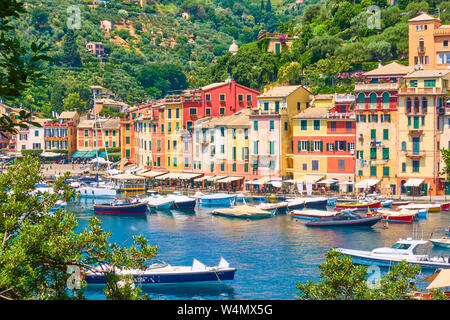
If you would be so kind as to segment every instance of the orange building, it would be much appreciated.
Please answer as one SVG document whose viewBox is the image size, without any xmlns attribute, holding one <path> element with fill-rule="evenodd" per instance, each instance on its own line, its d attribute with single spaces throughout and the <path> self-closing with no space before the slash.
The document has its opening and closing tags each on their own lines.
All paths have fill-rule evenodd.
<svg viewBox="0 0 450 320">
<path fill-rule="evenodd" d="M 425 70 L 447 69 L 450 65 L 450 25 L 441 25 L 441 20 L 425 13 L 424 13 L 412 19 L 408 20 L 409 26 L 409 66 L 417 66 L 417 70 L 421 68 Z"/>
</svg>

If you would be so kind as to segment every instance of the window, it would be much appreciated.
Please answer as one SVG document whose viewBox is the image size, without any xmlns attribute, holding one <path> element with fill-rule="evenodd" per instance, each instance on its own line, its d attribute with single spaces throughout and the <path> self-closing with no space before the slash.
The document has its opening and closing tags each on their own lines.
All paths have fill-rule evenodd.
<svg viewBox="0 0 450 320">
<path fill-rule="evenodd" d="M 308 122 L 307 120 L 301 120 L 301 130 L 303 131 L 307 130 L 307 126 Z"/>
<path fill-rule="evenodd" d="M 376 159 L 377 157 L 377 148 L 370 148 L 370 159 Z"/>
<path fill-rule="evenodd" d="M 270 155 L 273 155 L 275 152 L 275 141 L 270 141 L 269 144 L 269 151 Z"/>
<path fill-rule="evenodd" d="M 220 94 L 219 98 L 221 102 L 224 102 L 225 100 L 225 94 Z"/>
<path fill-rule="evenodd" d="M 275 43 L 275 53 L 277 54 L 281 52 L 281 43 Z"/>
<path fill-rule="evenodd" d="M 284 130 L 287 131 L 288 129 L 288 122 L 284 122 Z"/>
<path fill-rule="evenodd" d="M 412 168 L 413 166 L 412 171 L 415 172 L 419 172 L 420 160 L 413 160 L 412 163 Z"/>
<path fill-rule="evenodd" d="M 311 151 L 322 151 L 323 146 L 323 142 L 319 140 L 314 140 L 316 141 L 311 141 Z"/>
<path fill-rule="evenodd" d="M 320 130 L 320 120 L 314 120 L 314 130 L 316 131 Z"/>
<path fill-rule="evenodd" d="M 221 107 L 220 110 L 220 115 L 225 115 L 225 108 Z"/>
<path fill-rule="evenodd" d="M 297 102 L 297 110 L 300 111 L 301 109 L 301 102 Z"/>
<path fill-rule="evenodd" d="M 191 116 L 193 116 L 197 115 L 197 109 L 195 108 L 190 108 L 189 112 Z"/>
<path fill-rule="evenodd" d="M 279 108 L 280 106 L 279 101 L 276 101 L 275 104 L 275 113 L 279 113 Z"/>
<path fill-rule="evenodd" d="M 376 139 L 376 129 L 371 129 L 371 138 L 372 140 Z"/>
<path fill-rule="evenodd" d="M 338 169 L 341 170 L 345 170 L 345 160 L 338 160 Z"/>
<path fill-rule="evenodd" d="M 443 47 L 446 48 L 448 47 L 448 40 L 443 40 Z"/>
<path fill-rule="evenodd" d="M 269 125 L 270 123 L 270 131 L 274 131 L 274 120 L 270 120 Z"/>
<path fill-rule="evenodd" d="M 234 139 L 235 141 L 236 137 L 236 132 L 237 132 L 235 128 L 233 128 L 232 131 L 232 139 Z"/>
<path fill-rule="evenodd" d="M 432 79 L 433 80 L 425 79 L 424 82 L 424 86 L 427 87 L 435 87 L 436 85 L 436 80 Z"/>
<path fill-rule="evenodd" d="M 352 122 L 346 122 L 346 132 L 351 132 L 352 130 Z"/>
<path fill-rule="evenodd" d="M 418 81 L 416 80 L 410 80 L 410 87 L 416 88 L 417 87 Z"/>
<path fill-rule="evenodd" d="M 389 140 L 389 129 L 383 129 L 383 140 Z"/>
<path fill-rule="evenodd" d="M 268 111 L 269 109 L 269 104 L 270 103 L 266 102 L 264 104 L 264 111 Z"/>
<path fill-rule="evenodd" d="M 377 167 L 375 166 L 371 166 L 370 169 L 370 176 L 372 176 L 376 177 L 377 175 Z"/>
<path fill-rule="evenodd" d="M 371 93 L 369 97 L 370 98 L 370 102 L 371 104 L 375 104 L 376 102 L 377 97 L 376 93 Z"/>
<path fill-rule="evenodd" d="M 382 96 L 382 102 L 385 103 L 389 103 L 389 99 L 390 99 L 389 93 L 385 92 L 384 92 Z"/>
<path fill-rule="evenodd" d="M 210 108 L 206 108 L 205 112 L 206 116 L 210 116 L 211 114 L 211 109 Z"/>
<path fill-rule="evenodd" d="M 303 163 L 302 165 L 302 169 L 303 171 L 307 171 L 307 163 Z"/>
<path fill-rule="evenodd" d="M 360 104 L 364 104 L 365 102 L 365 97 L 364 93 L 360 93 L 358 96 L 358 103 Z"/>
<path fill-rule="evenodd" d="M 236 160 L 237 154 L 237 152 L 236 147 L 233 147 L 232 150 L 232 159 L 235 160 Z"/>
<path fill-rule="evenodd" d="M 330 124 L 330 128 L 331 132 L 335 132 L 336 130 L 336 122 L 334 121 L 333 120 Z"/>
<path fill-rule="evenodd" d="M 383 177 L 389 177 L 389 167 L 383 167 Z"/>
<path fill-rule="evenodd" d="M 238 96 L 238 102 L 243 102 L 243 96 L 244 95 L 240 94 Z"/>
<path fill-rule="evenodd" d="M 130 158 L 130 151 L 128 148 L 126 151 L 126 158 Z"/>
<path fill-rule="evenodd" d="M 383 148 L 382 153 L 383 160 L 384 159 L 389 159 L 389 148 Z"/>
<path fill-rule="evenodd" d="M 311 166 L 313 171 L 318 171 L 319 169 L 319 161 L 317 160 L 312 160 L 311 162 Z"/>
<path fill-rule="evenodd" d="M 247 141 L 248 138 L 248 130 L 246 127 L 244 130 L 244 136 Z"/>
<path fill-rule="evenodd" d="M 232 166 L 232 171 L 235 172 L 236 172 L 237 168 L 237 164 L 235 163 L 233 163 Z"/>
<path fill-rule="evenodd" d="M 244 165 L 244 172 L 248 172 L 249 170 L 249 165 L 250 164 L 246 163 Z"/>
<path fill-rule="evenodd" d="M 247 94 L 246 98 L 247 102 L 251 102 L 252 100 L 252 95 L 251 94 Z"/>
<path fill-rule="evenodd" d="M 254 126 L 253 127 L 255 131 L 258 131 L 258 121 L 256 120 L 253 121 Z"/>
<path fill-rule="evenodd" d="M 124 143 L 129 144 L 130 144 L 130 137 L 128 136 L 125 138 L 126 142 Z"/>
<path fill-rule="evenodd" d="M 308 151 L 309 149 L 309 141 L 304 141 L 304 140 L 302 141 L 298 141 L 298 151 Z"/>
<path fill-rule="evenodd" d="M 220 169 L 221 171 L 225 171 L 225 164 L 222 162 L 220 165 Z"/>
<path fill-rule="evenodd" d="M 211 100 L 211 95 L 210 94 L 206 94 L 205 96 L 205 100 L 208 102 L 212 101 Z"/>
<path fill-rule="evenodd" d="M 254 148 L 253 152 L 254 154 L 258 154 L 258 147 L 259 141 L 254 141 Z"/>
<path fill-rule="evenodd" d="M 176 118 L 178 119 L 180 116 L 180 109 L 178 108 L 176 108 Z"/>
</svg>

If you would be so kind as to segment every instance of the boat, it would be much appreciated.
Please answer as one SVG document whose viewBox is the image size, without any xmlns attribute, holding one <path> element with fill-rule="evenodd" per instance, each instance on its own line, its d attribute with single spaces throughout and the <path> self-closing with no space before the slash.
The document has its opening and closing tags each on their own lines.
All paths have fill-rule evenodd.
<svg viewBox="0 0 450 320">
<path fill-rule="evenodd" d="M 58 200 L 55 202 L 55 206 L 51 208 L 49 212 L 51 213 L 55 213 L 57 210 L 66 209 L 67 205 L 67 202 L 66 202 L 62 200 Z"/>
<path fill-rule="evenodd" d="M 432 245 L 439 247 L 446 248 L 450 249 L 450 238 L 446 237 L 442 237 L 440 238 L 436 238 L 428 240 L 434 244 Z"/>
<path fill-rule="evenodd" d="M 167 199 L 173 200 L 172 207 L 172 208 L 179 209 L 194 210 L 195 208 L 197 199 L 192 197 L 191 197 L 181 194 L 181 192 L 174 192 L 173 194 L 169 195 L 166 196 Z"/>
<path fill-rule="evenodd" d="M 172 199 L 160 196 L 151 196 L 144 199 L 142 200 L 148 205 L 146 206 L 150 209 L 159 210 L 168 210 L 173 206 L 174 200 Z"/>
<path fill-rule="evenodd" d="M 210 206 L 231 206 L 235 205 L 236 199 L 236 195 L 232 195 L 224 193 L 218 193 L 216 194 L 210 194 L 204 195 L 199 198 L 199 201 L 201 205 Z"/>
<path fill-rule="evenodd" d="M 248 201 L 248 202 L 252 201 L 252 196 L 250 195 L 246 195 L 243 193 L 238 193 L 236 196 L 236 201 L 241 202 L 243 202 Z"/>
<path fill-rule="evenodd" d="M 273 216 L 272 212 L 265 210 L 260 209 L 254 206 L 246 205 L 238 205 L 240 206 L 235 206 L 228 208 L 213 209 L 212 214 L 217 215 L 238 218 L 251 219 L 255 219 L 268 218 Z"/>
<path fill-rule="evenodd" d="M 257 205 L 256 207 L 260 209 L 270 211 L 275 214 L 286 214 L 288 207 L 288 202 L 282 201 L 284 202 L 272 203 L 262 203 Z"/>
<path fill-rule="evenodd" d="M 100 204 L 94 204 L 94 213 L 99 214 L 145 214 L 146 212 L 147 204 L 143 202 L 116 201 L 116 202 Z"/>
<path fill-rule="evenodd" d="M 413 240 L 411 237 L 406 239 L 401 239 L 391 247 L 378 248 L 368 251 L 340 248 L 336 249 L 341 252 L 343 255 L 351 257 L 355 264 L 368 265 L 374 265 L 386 267 L 389 267 L 404 260 L 409 264 L 420 265 L 422 269 L 433 270 L 440 268 L 450 268 L 450 258 L 441 256 L 439 257 L 431 257 L 428 255 L 420 255 L 416 254 L 416 248 L 421 245 L 425 245 L 429 241 L 419 240 Z"/>
<path fill-rule="evenodd" d="M 313 210 L 315 209 L 304 209 L 302 210 L 294 210 L 290 212 L 290 216 L 294 218 L 309 219 L 316 219 L 328 217 L 333 217 L 337 215 L 342 213 L 335 211 Z"/>
<path fill-rule="evenodd" d="M 393 200 L 382 200 L 381 203 L 381 207 L 392 207 L 393 203 Z"/>
<path fill-rule="evenodd" d="M 340 203 L 336 203 L 336 209 L 355 209 L 360 210 L 373 209 L 377 209 L 381 207 L 381 201 L 374 201 L 372 202 L 366 202 L 346 203 L 344 202 Z"/>
<path fill-rule="evenodd" d="M 392 205 L 395 206 L 401 206 L 410 204 L 410 201 L 393 201 Z"/>
<path fill-rule="evenodd" d="M 79 193 L 81 197 L 90 198 L 115 198 L 117 194 L 117 191 L 111 187 L 89 186 L 82 186 L 78 188 L 75 190 Z"/>
<path fill-rule="evenodd" d="M 405 208 L 406 209 L 416 210 L 423 209 L 427 209 L 429 213 L 430 212 L 439 212 L 441 207 L 440 204 L 428 204 L 414 203 L 410 203 L 410 204 L 398 207 L 401 209 Z"/>
<path fill-rule="evenodd" d="M 328 202 L 328 198 L 324 197 L 318 197 L 314 198 L 302 198 L 305 200 L 305 204 L 304 207 L 307 208 L 321 208 L 325 209 L 327 206 Z"/>
<path fill-rule="evenodd" d="M 419 211 L 417 210 L 412 210 L 402 209 L 400 210 L 379 210 L 375 212 L 368 212 L 366 216 L 369 217 L 375 216 L 377 215 L 381 215 L 383 221 L 402 223 L 412 223 L 416 216 L 418 215 Z"/>
<path fill-rule="evenodd" d="M 305 200 L 302 198 L 296 198 L 292 199 L 288 199 L 287 201 L 288 205 L 287 206 L 289 211 L 295 210 L 298 209 L 303 209 L 305 206 Z"/>
<path fill-rule="evenodd" d="M 446 203 L 441 203 L 440 206 L 441 211 L 450 211 L 450 202 L 444 202 Z"/>
<path fill-rule="evenodd" d="M 258 202 L 263 202 L 267 199 L 266 198 L 265 196 L 253 195 L 252 198 L 253 201 Z"/>
<path fill-rule="evenodd" d="M 343 211 L 342 214 L 336 215 L 331 217 L 316 219 L 310 221 L 306 223 L 306 226 L 311 227 L 337 227 L 366 226 L 370 226 L 370 227 L 374 225 L 382 219 L 382 216 L 366 217 L 362 217 L 355 213 L 347 211 Z"/>
<path fill-rule="evenodd" d="M 194 258 L 192 266 L 173 266 L 163 261 L 157 263 L 153 263 L 144 270 L 136 269 L 116 269 L 115 274 L 120 275 L 132 275 L 136 283 L 145 284 L 178 283 L 204 281 L 216 281 L 233 280 L 237 268 L 230 268 L 228 263 L 225 259 L 221 258 L 218 266 L 208 267 L 203 264 Z M 84 279 L 88 284 L 99 283 L 106 283 L 105 273 L 110 268 L 107 266 L 99 266 L 90 271 L 85 272 Z"/>
<path fill-rule="evenodd" d="M 328 198 L 327 202 L 327 206 L 335 206 L 336 202 L 337 202 L 337 198 Z"/>
</svg>

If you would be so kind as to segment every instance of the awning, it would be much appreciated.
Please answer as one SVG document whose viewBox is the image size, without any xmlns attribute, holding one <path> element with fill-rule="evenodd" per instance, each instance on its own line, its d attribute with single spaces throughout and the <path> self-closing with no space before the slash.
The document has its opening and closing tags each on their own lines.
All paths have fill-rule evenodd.
<svg viewBox="0 0 450 320">
<path fill-rule="evenodd" d="M 192 181 L 196 182 L 200 182 L 206 180 L 207 180 L 214 177 L 215 176 L 202 176 L 204 177 L 196 178 Z"/>
<path fill-rule="evenodd" d="M 424 179 L 408 179 L 403 186 L 408 187 L 418 187 L 423 183 Z"/>
<path fill-rule="evenodd" d="M 202 175 L 202 173 L 179 173 L 178 179 L 185 180 L 196 178 Z"/>
<path fill-rule="evenodd" d="M 97 151 L 95 150 L 77 150 L 72 156 L 72 158 L 85 159 L 89 159 L 94 157 L 97 155 Z"/>
<path fill-rule="evenodd" d="M 269 177 L 264 177 L 262 178 L 261 178 L 257 180 L 252 181 L 251 184 L 256 185 L 260 185 L 269 183 L 271 180 L 271 178 Z"/>
<path fill-rule="evenodd" d="M 342 181 L 344 182 L 340 182 L 339 185 L 352 185 L 355 183 L 351 181 Z"/>
<path fill-rule="evenodd" d="M 146 171 L 148 172 L 138 173 L 139 176 L 147 178 L 152 178 L 163 175 L 169 172 L 166 171 Z"/>
<path fill-rule="evenodd" d="M 365 179 L 355 184 L 355 187 L 358 188 L 367 188 L 375 185 L 381 181 L 380 179 Z"/>
<path fill-rule="evenodd" d="M 207 179 L 207 181 L 212 182 L 220 180 L 225 178 L 228 176 L 214 176 L 212 177 Z"/>
<path fill-rule="evenodd" d="M 428 290 L 436 288 L 439 288 L 450 287 L 450 269 L 442 269 L 437 275 L 427 288 Z"/>
<path fill-rule="evenodd" d="M 297 179 L 296 178 L 296 183 L 313 184 L 320 180 L 324 177 L 324 175 L 316 174 L 307 174 Z"/>
<path fill-rule="evenodd" d="M 155 177 L 156 181 L 157 180 L 174 179 L 178 177 L 179 174 L 177 173 L 165 173 L 167 174 L 160 175 Z"/>
<path fill-rule="evenodd" d="M 331 184 L 336 183 L 339 181 L 336 179 L 331 179 L 333 178 L 329 179 L 322 180 L 316 183 L 321 184 Z"/>
<path fill-rule="evenodd" d="M 122 174 L 111 176 L 111 179 L 124 180 L 142 180 L 146 178 L 138 176 L 129 173 L 125 173 L 123 174 Z"/>
<path fill-rule="evenodd" d="M 231 176 L 227 177 L 218 181 L 220 183 L 232 183 L 230 182 L 241 180 L 245 178 L 243 177 L 234 177 Z"/>
</svg>

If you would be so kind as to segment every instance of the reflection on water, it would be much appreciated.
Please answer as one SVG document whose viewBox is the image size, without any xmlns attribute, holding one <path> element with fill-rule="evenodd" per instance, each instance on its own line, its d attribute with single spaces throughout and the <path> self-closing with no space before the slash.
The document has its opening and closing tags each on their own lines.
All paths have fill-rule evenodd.
<svg viewBox="0 0 450 320">
<path fill-rule="evenodd" d="M 86 228 L 90 218 L 94 216 L 99 218 L 105 231 L 112 231 L 111 241 L 120 244 L 130 245 L 132 235 L 144 235 L 152 245 L 158 245 L 158 257 L 173 265 L 191 265 L 194 258 L 209 266 L 217 266 L 222 255 L 237 270 L 234 281 L 223 283 L 169 284 L 143 285 L 143 290 L 149 293 L 152 299 L 296 299 L 298 293 L 296 282 L 317 281 L 320 275 L 318 265 L 324 261 L 324 254 L 332 247 L 339 247 L 366 250 L 370 250 L 376 247 L 392 246 L 398 239 L 412 236 L 414 230 L 420 238 L 429 239 L 434 230 L 450 225 L 450 212 L 429 213 L 428 218 L 411 224 L 388 224 L 386 229 L 381 222 L 373 228 L 309 228 L 305 226 L 306 220 L 292 218 L 288 215 L 279 215 L 272 218 L 258 220 L 232 219 L 225 217 L 211 215 L 212 207 L 197 207 L 193 213 L 182 210 L 157 211 L 138 217 L 105 216 L 93 215 L 93 204 L 107 202 L 108 200 L 81 199 L 78 203 L 69 205 L 68 209 L 76 213 L 79 223 L 79 228 Z M 450 250 L 433 247 L 431 243 L 419 249 L 419 253 L 449 256 Z M 90 299 L 103 299 L 103 286 L 93 286 L 89 285 L 85 295 Z M 433 237 L 441 235 L 434 232 Z"/>
</svg>

